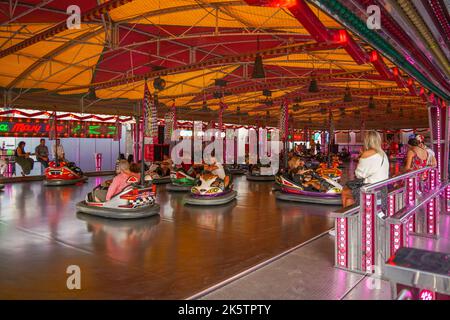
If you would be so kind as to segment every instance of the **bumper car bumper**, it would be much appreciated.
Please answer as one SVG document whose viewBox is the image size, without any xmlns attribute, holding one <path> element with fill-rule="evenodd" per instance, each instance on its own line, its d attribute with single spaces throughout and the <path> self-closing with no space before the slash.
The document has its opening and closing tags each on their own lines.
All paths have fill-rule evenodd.
<svg viewBox="0 0 450 320">
<path fill-rule="evenodd" d="M 246 170 L 241 168 L 232 168 L 228 169 L 229 173 L 233 175 L 242 175 L 246 173 Z"/>
<path fill-rule="evenodd" d="M 187 185 L 183 186 L 184 185 L 179 185 L 171 183 L 166 186 L 166 190 L 173 192 L 189 192 L 191 190 L 192 186 Z"/>
<path fill-rule="evenodd" d="M 199 196 L 194 196 L 191 194 L 185 196 L 184 200 L 185 204 L 194 205 L 207 206 L 216 205 L 220 205 L 228 203 L 234 200 L 237 196 L 237 192 L 233 190 L 223 195 L 215 197 Z"/>
<path fill-rule="evenodd" d="M 128 209 L 122 208 L 123 209 L 105 207 L 89 206 L 86 201 L 82 201 L 76 204 L 77 211 L 82 213 L 105 218 L 116 219 L 138 219 L 145 218 L 159 214 L 160 208 L 159 204 L 154 204 L 137 208 L 132 208 Z"/>
<path fill-rule="evenodd" d="M 321 193 L 317 192 L 317 195 L 307 194 L 297 194 L 287 193 L 279 191 L 276 191 L 275 194 L 276 199 L 280 200 L 289 201 L 320 204 L 331 205 L 342 205 L 341 194 L 334 194 L 330 195 L 330 194 Z"/>
<path fill-rule="evenodd" d="M 44 179 L 44 185 L 47 186 L 59 186 L 72 185 L 76 184 L 80 182 L 84 182 L 88 180 L 88 178 L 87 176 L 83 176 L 77 179 L 66 180 L 62 179 Z"/>
<path fill-rule="evenodd" d="M 171 181 L 171 177 L 169 176 L 165 176 L 167 177 L 156 178 L 151 180 L 152 184 L 155 184 L 156 185 L 170 183 Z"/>
<path fill-rule="evenodd" d="M 247 174 L 246 178 L 250 181 L 275 181 L 275 175 L 257 175 Z"/>
</svg>

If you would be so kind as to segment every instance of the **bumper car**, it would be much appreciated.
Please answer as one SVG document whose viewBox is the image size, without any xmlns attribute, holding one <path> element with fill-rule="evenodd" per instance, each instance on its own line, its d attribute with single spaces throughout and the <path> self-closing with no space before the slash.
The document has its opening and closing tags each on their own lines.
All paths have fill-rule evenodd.
<svg viewBox="0 0 450 320">
<path fill-rule="evenodd" d="M 144 218 L 159 214 L 160 206 L 155 203 L 155 193 L 152 189 L 152 187 L 145 187 L 137 185 L 129 185 L 123 190 L 108 201 L 102 202 L 95 202 L 93 198 L 92 192 L 87 195 L 85 200 L 76 204 L 77 212 L 105 218 L 118 219 L 137 219 Z M 98 185 L 94 190 L 98 188 L 102 188 L 102 185 Z"/>
<path fill-rule="evenodd" d="M 187 173 L 184 169 L 180 168 L 175 170 L 171 172 L 170 179 L 171 177 L 171 183 L 165 188 L 169 191 L 180 192 L 189 192 L 191 189 L 195 184 L 195 171 L 189 172 L 190 170 Z"/>
<path fill-rule="evenodd" d="M 44 181 L 44 185 L 49 186 L 56 186 L 73 185 L 81 182 L 85 182 L 88 178 L 83 173 L 80 168 L 76 167 L 74 163 L 64 162 L 60 162 L 58 163 L 54 162 L 50 162 L 44 173 L 45 177 Z"/>
<path fill-rule="evenodd" d="M 0 191 L 4 189 L 4 185 L 2 184 L 0 184 Z"/>
<path fill-rule="evenodd" d="M 333 168 L 338 168 L 342 169 L 343 167 L 343 162 L 338 155 L 333 155 L 331 158 L 331 164 Z"/>
<path fill-rule="evenodd" d="M 342 172 L 338 167 L 338 163 L 334 162 L 336 163 L 333 163 L 331 168 L 330 169 L 326 163 L 325 163 L 320 164 L 319 168 L 315 170 L 320 176 L 329 178 L 330 179 L 337 182 L 341 179 L 342 173 Z"/>
<path fill-rule="evenodd" d="M 230 174 L 235 175 L 242 175 L 246 173 L 246 170 L 240 165 L 229 165 L 228 167 L 227 165 L 227 170 Z"/>
<path fill-rule="evenodd" d="M 276 184 L 279 186 L 280 190 L 275 192 L 276 199 L 280 200 L 300 202 L 321 204 L 334 205 L 341 205 L 341 198 L 342 186 L 338 183 L 327 177 L 320 176 L 317 172 L 309 171 L 308 172 L 300 175 L 296 175 L 296 177 L 291 177 L 287 174 L 279 175 L 276 176 Z"/>
<path fill-rule="evenodd" d="M 220 205 L 228 203 L 234 200 L 237 196 L 237 192 L 233 190 L 232 176 L 228 173 L 223 180 L 216 175 L 208 171 L 202 173 L 198 179 L 196 179 L 196 185 L 191 188 L 191 193 L 184 198 L 185 204 L 203 206 Z"/>
<path fill-rule="evenodd" d="M 167 175 L 164 174 L 163 170 L 160 165 L 161 164 L 153 164 L 152 166 L 147 172 L 145 176 L 145 180 L 150 182 L 155 185 L 162 184 L 170 183 L 171 181 L 171 177 L 170 173 Z"/>
<path fill-rule="evenodd" d="M 249 172 L 246 177 L 248 181 L 275 181 L 275 176 L 271 167 L 270 166 L 266 166 L 254 165 L 249 171 Z"/>
</svg>

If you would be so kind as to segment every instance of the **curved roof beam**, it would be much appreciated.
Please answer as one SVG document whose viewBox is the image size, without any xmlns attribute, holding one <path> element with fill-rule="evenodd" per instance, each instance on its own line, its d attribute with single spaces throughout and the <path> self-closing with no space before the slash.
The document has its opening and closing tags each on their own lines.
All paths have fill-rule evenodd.
<svg viewBox="0 0 450 320">
<path fill-rule="evenodd" d="M 64 20 L 56 25 L 37 34 L 27 39 L 4 50 L 0 51 L 0 58 L 13 54 L 21 50 L 39 42 L 47 39 L 54 36 L 59 33 L 68 30 L 67 22 Z M 97 6 L 90 10 L 89 10 L 81 15 L 81 21 L 88 22 L 109 11 L 132 1 L 134 0 L 112 0 Z"/>
<path fill-rule="evenodd" d="M 77 41 L 81 41 L 86 40 L 97 35 L 103 31 L 102 27 L 97 29 L 98 30 L 90 31 L 80 36 L 75 38 L 68 42 L 55 49 L 39 59 L 31 65 L 19 75 L 10 83 L 6 87 L 6 89 L 10 89 L 18 85 L 20 81 L 25 80 L 27 76 L 37 69 L 41 64 L 49 60 L 62 53 L 68 49 Z"/>
</svg>

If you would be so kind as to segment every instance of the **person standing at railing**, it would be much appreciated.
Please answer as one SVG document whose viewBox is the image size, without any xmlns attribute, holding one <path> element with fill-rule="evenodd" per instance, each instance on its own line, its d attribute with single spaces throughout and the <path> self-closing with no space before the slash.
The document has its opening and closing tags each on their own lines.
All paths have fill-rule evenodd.
<svg viewBox="0 0 450 320">
<path fill-rule="evenodd" d="M 354 204 L 359 204 L 360 198 L 360 190 L 363 185 L 375 183 L 389 178 L 389 159 L 382 149 L 381 142 L 381 137 L 379 133 L 373 130 L 367 132 L 364 138 L 364 142 L 363 151 L 360 157 L 355 173 L 356 180 L 348 181 L 342 192 L 342 203 L 344 207 L 350 206 Z"/>
<path fill-rule="evenodd" d="M 64 148 L 61 143 L 60 140 L 61 139 L 56 139 L 55 143 L 52 147 L 52 152 L 54 157 L 55 155 L 55 160 L 67 162 L 67 161 L 65 158 L 65 153 Z"/>
<path fill-rule="evenodd" d="M 405 172 L 417 170 L 423 168 L 427 166 L 436 166 L 436 160 L 434 156 L 434 152 L 426 147 L 424 143 L 424 137 L 421 135 L 417 135 L 409 138 L 408 144 L 410 147 L 406 155 L 406 159 L 404 169 Z"/>
</svg>

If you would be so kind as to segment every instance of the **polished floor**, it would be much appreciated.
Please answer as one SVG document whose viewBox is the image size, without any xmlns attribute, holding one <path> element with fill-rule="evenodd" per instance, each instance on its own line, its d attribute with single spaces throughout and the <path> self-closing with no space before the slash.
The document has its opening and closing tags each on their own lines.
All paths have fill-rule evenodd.
<svg viewBox="0 0 450 320">
<path fill-rule="evenodd" d="M 183 205 L 183 194 L 165 192 L 165 185 L 158 186 L 158 201 L 161 205 L 161 216 L 139 221 L 112 221 L 75 214 L 75 203 L 84 198 L 86 193 L 106 177 L 89 179 L 88 183 L 81 186 L 46 188 L 39 182 L 8 184 L 0 195 L 0 299 L 180 299 L 190 297 L 249 268 L 331 229 L 335 224 L 329 214 L 334 207 L 306 204 L 277 202 L 272 193 L 272 183 L 262 182 L 247 182 L 244 176 L 235 179 L 235 188 L 238 192 L 238 199 L 231 204 L 217 207 L 203 208 Z M 70 265 L 78 265 L 81 269 L 81 290 L 68 290 L 66 286 L 66 268 Z"/>
</svg>

